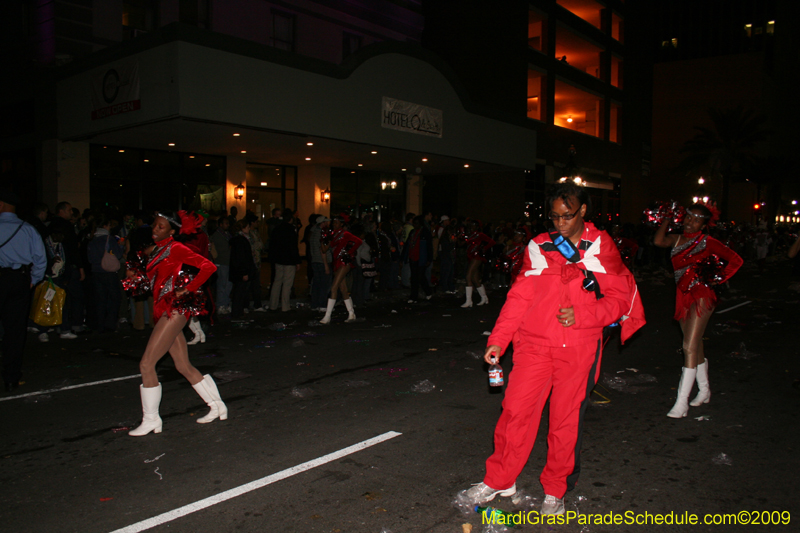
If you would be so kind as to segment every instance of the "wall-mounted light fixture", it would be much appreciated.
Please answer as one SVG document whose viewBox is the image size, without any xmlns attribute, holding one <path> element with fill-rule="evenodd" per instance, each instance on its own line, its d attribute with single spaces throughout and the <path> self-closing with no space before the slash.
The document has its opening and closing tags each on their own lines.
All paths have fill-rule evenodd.
<svg viewBox="0 0 800 533">
<path fill-rule="evenodd" d="M 245 194 L 245 185 L 241 182 L 235 189 L 234 195 L 237 200 L 239 200 L 243 198 Z"/>
<path fill-rule="evenodd" d="M 330 203 L 331 193 L 329 189 L 325 189 L 320 192 L 320 201 L 323 203 Z"/>
</svg>

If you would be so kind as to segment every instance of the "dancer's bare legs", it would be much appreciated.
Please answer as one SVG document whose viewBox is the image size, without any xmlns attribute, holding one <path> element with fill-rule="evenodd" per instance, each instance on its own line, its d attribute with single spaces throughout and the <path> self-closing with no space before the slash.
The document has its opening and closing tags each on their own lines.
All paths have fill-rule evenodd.
<svg viewBox="0 0 800 533">
<path fill-rule="evenodd" d="M 695 368 L 699 365 L 705 362 L 703 346 L 703 336 L 706 328 L 714 309 L 707 309 L 703 298 L 690 307 L 685 318 L 679 322 L 683 333 L 683 344 L 682 346 L 685 358 L 684 367 L 689 368 Z M 700 317 L 697 314 L 697 309 L 701 309 Z"/>
<path fill-rule="evenodd" d="M 473 259 L 469 263 L 467 272 L 466 277 L 467 286 L 476 288 L 482 286 L 480 275 L 480 267 L 481 261 Z"/>
<path fill-rule="evenodd" d="M 342 300 L 347 300 L 349 297 L 349 293 L 347 289 L 346 278 L 347 275 L 352 268 L 348 265 L 344 265 L 335 271 L 334 278 L 331 288 L 331 299 L 336 300 L 338 291 L 340 290 L 342 295 Z"/>
<path fill-rule="evenodd" d="M 161 318 L 157 323 L 150 337 L 139 365 L 142 376 L 142 383 L 145 388 L 157 387 L 159 383 L 155 367 L 158 362 L 168 351 L 174 362 L 176 369 L 193 385 L 203 380 L 203 376 L 190 362 L 188 356 L 188 348 L 182 330 L 187 322 L 186 317 L 175 312 L 172 316 Z"/>
</svg>

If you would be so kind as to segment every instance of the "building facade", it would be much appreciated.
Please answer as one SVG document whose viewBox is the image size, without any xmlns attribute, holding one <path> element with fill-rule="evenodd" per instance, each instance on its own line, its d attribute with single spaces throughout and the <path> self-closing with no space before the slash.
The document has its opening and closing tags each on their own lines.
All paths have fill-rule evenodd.
<svg viewBox="0 0 800 533">
<path fill-rule="evenodd" d="M 603 224 L 637 220 L 641 212 L 634 200 L 646 192 L 649 177 L 650 131 L 651 56 L 642 45 L 650 23 L 648 6 L 638 2 L 582 0 L 511 0 L 495 4 L 442 0 L 428 5 L 423 45 L 445 58 L 459 74 L 473 100 L 497 109 L 510 116 L 525 117 L 537 134 L 536 169 L 517 175 L 514 187 L 523 196 L 531 216 L 545 216 L 544 196 L 547 185 L 564 178 L 577 179 L 588 189 L 593 202 L 595 218 Z"/>
<path fill-rule="evenodd" d="M 250 210 L 265 219 L 273 208 L 291 207 L 303 217 L 316 213 L 378 211 L 378 215 L 421 211 L 423 176 L 522 172 L 535 166 L 536 133 L 523 118 L 509 120 L 487 107 L 473 104 L 451 68 L 418 44 L 425 21 L 417 2 L 370 1 L 333 4 L 321 0 L 284 2 L 191 0 L 52 2 L 18 2 L 8 8 L 17 39 L 8 39 L 3 61 L 18 74 L 19 86 L 3 91 L 4 112 L 18 128 L 6 127 L 3 156 L 4 180 L 51 205 L 66 199 L 79 208 L 103 208 L 126 212 L 162 208 Z"/>
</svg>

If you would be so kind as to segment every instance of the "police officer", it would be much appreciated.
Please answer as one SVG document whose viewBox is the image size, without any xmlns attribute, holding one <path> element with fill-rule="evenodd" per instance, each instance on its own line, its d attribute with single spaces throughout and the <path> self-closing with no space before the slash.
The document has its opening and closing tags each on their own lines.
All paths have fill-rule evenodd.
<svg viewBox="0 0 800 533">
<path fill-rule="evenodd" d="M 44 246 L 41 238 L 34 227 L 18 218 L 15 212 L 18 199 L 16 194 L 6 189 L 0 189 L 0 318 L 4 331 L 2 342 L 2 373 L 6 392 L 12 391 L 18 387 L 21 374 L 22 361 L 26 337 L 26 328 L 31 300 L 31 288 L 43 279 L 47 261 Z"/>
</svg>

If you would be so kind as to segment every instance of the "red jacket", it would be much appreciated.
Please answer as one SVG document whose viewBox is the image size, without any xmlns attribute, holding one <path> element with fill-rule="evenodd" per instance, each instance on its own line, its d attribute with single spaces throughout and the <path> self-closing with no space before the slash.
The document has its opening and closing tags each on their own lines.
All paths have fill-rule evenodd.
<svg viewBox="0 0 800 533">
<path fill-rule="evenodd" d="M 623 343 L 645 323 L 643 306 L 633 277 L 622 262 L 614 242 L 606 232 L 597 230 L 592 223 L 585 222 L 585 228 L 578 247 L 581 261 L 570 264 L 552 243 L 547 233 L 540 234 L 529 243 L 520 275 L 516 278 L 487 344 L 500 346 L 502 354 L 511 341 L 522 335 L 536 344 L 554 347 L 569 347 L 595 342 L 602 337 L 603 327 L 621 321 Z M 588 292 L 582 289 L 583 270 L 594 272 L 604 298 L 597 300 L 594 292 Z M 574 326 L 564 327 L 558 320 L 559 309 L 574 307 L 575 322 Z"/>
</svg>

